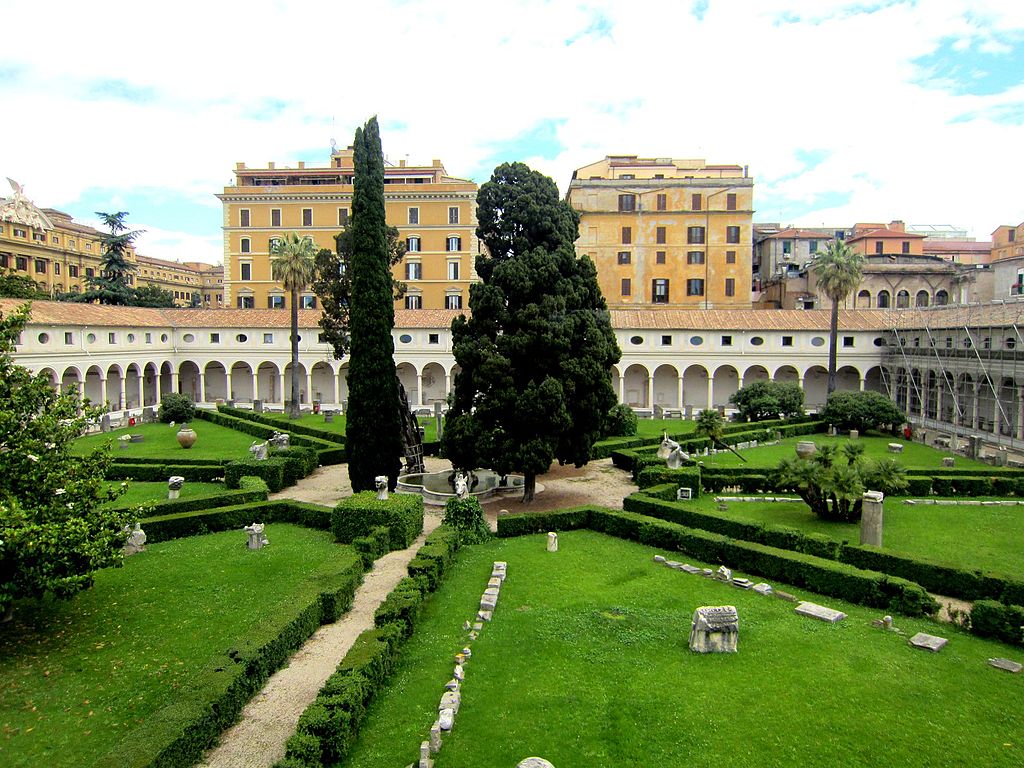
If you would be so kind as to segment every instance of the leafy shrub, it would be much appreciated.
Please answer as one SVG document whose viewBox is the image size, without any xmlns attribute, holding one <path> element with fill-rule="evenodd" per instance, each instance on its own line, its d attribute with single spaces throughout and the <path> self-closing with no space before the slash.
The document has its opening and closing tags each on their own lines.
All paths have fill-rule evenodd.
<svg viewBox="0 0 1024 768">
<path fill-rule="evenodd" d="M 991 637 L 1009 644 L 1024 645 L 1024 607 L 1016 605 L 1006 605 L 993 600 L 979 600 L 973 604 L 970 620 L 972 633 L 982 637 Z"/>
<path fill-rule="evenodd" d="M 158 417 L 161 422 L 166 423 L 174 422 L 180 424 L 191 422 L 195 417 L 196 410 L 194 402 L 186 394 L 170 393 L 162 397 L 158 411 Z"/>
<path fill-rule="evenodd" d="M 625 404 L 620 403 L 612 407 L 607 414 L 604 433 L 606 437 L 626 437 L 636 435 L 637 429 L 637 417 L 632 408 Z"/>
<path fill-rule="evenodd" d="M 747 422 L 803 415 L 804 392 L 797 384 L 767 380 L 754 382 L 743 387 L 730 397 L 730 402 L 737 406 L 739 419 Z"/>
<path fill-rule="evenodd" d="M 365 536 L 378 526 L 384 526 L 389 529 L 391 550 L 408 548 L 423 529 L 423 497 L 413 494 L 390 494 L 387 500 L 378 500 L 373 491 L 364 491 L 343 499 L 335 508 L 332 518 L 332 531 L 339 542 L 348 543 L 359 537 Z"/>
<path fill-rule="evenodd" d="M 453 497 L 446 502 L 443 523 L 458 532 L 462 544 L 473 544 L 483 542 L 491 538 L 491 530 L 484 516 L 483 510 L 478 499 L 472 495 L 464 499 Z"/>
<path fill-rule="evenodd" d="M 820 415 L 827 423 L 843 430 L 856 429 L 863 433 L 869 429 L 878 429 L 884 425 L 894 428 L 905 421 L 905 415 L 893 401 L 881 393 L 870 391 L 845 391 L 832 393 Z"/>
</svg>

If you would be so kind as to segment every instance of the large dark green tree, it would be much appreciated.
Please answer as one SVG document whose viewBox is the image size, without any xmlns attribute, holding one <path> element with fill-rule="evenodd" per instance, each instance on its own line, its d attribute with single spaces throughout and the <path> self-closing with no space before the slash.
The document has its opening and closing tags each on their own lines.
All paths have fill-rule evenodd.
<svg viewBox="0 0 1024 768">
<path fill-rule="evenodd" d="M 577 257 L 573 245 L 578 233 L 579 216 L 560 196 L 553 180 L 521 163 L 500 165 L 478 193 L 478 235 L 487 249 L 475 262 L 481 282 L 470 287 L 471 318 L 459 317 L 452 323 L 454 355 L 459 366 L 444 435 L 444 450 L 455 466 L 465 469 L 487 466 L 501 473 L 520 472 L 525 476 L 524 503 L 533 499 L 537 475 L 547 471 L 553 460 L 582 467 L 590 458 L 592 444 L 600 437 L 607 414 L 616 401 L 608 371 L 620 358 L 603 295 L 599 291 L 594 263 L 587 257 Z"/>
<path fill-rule="evenodd" d="M 348 353 L 350 342 L 350 312 L 352 287 L 351 272 L 353 228 L 349 227 L 335 237 L 336 250 L 322 249 L 316 255 L 313 289 L 320 300 L 322 312 L 319 322 L 325 338 L 332 346 L 335 358 L 340 360 Z M 388 266 L 389 270 L 401 261 L 407 250 L 396 227 L 388 227 L 387 238 Z M 405 283 L 392 278 L 392 293 L 395 300 L 401 299 L 408 287 Z"/>
<path fill-rule="evenodd" d="M 134 305 L 135 293 L 131 283 L 137 266 L 127 258 L 135 239 L 143 232 L 129 230 L 125 222 L 128 212 L 113 213 L 95 212 L 110 231 L 101 238 L 104 250 L 100 260 L 100 271 L 96 276 L 86 278 L 88 289 L 75 300 L 90 302 L 97 301 L 102 304 L 123 305 Z"/>
<path fill-rule="evenodd" d="M 111 460 L 107 447 L 82 455 L 74 451 L 74 442 L 83 432 L 87 419 L 98 417 L 99 409 L 84 408 L 74 387 L 58 394 L 44 374 L 35 375 L 12 361 L 14 345 L 28 318 L 27 306 L 0 319 L 0 614 L 9 619 L 16 600 L 51 595 L 66 598 L 91 585 L 96 570 L 120 563 L 125 539 L 124 526 L 136 519 L 138 513 L 110 510 L 106 505 L 122 491 L 109 489 L 103 475 Z"/>
<path fill-rule="evenodd" d="M 402 426 L 392 333 L 394 322 L 393 284 L 389 264 L 384 197 L 384 169 L 378 124 L 375 116 L 356 132 L 354 144 L 354 190 L 352 203 L 351 302 L 349 310 L 350 356 L 348 380 L 349 400 L 346 427 L 349 474 L 353 491 L 372 490 L 375 476 L 386 475 L 393 490 L 397 482 L 402 452 Z"/>
</svg>

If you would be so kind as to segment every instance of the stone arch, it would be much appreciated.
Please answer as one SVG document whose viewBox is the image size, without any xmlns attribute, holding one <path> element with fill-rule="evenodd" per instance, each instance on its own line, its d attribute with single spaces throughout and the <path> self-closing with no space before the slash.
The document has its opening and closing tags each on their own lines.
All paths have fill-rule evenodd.
<svg viewBox="0 0 1024 768">
<path fill-rule="evenodd" d="M 265 361 L 259 364 L 256 371 L 257 383 L 257 399 L 265 403 L 284 403 L 284 393 L 281 381 L 281 370 L 276 363 Z"/>
<path fill-rule="evenodd" d="M 910 294 L 906 289 L 902 289 L 896 293 L 896 300 L 895 304 L 896 308 L 909 308 L 910 304 Z"/>
<path fill-rule="evenodd" d="M 227 370 L 221 361 L 212 361 L 206 364 L 203 373 L 203 393 L 206 402 L 214 402 L 218 400 L 227 400 L 231 398 L 228 391 Z"/>
<path fill-rule="evenodd" d="M 106 373 L 106 384 L 104 394 L 104 398 L 109 404 L 111 410 L 119 410 L 125 407 L 122 397 L 123 370 L 119 364 L 112 364 L 108 366 Z"/>
<path fill-rule="evenodd" d="M 125 390 L 125 400 L 124 407 L 129 409 L 134 408 L 141 408 L 143 404 L 142 377 L 138 363 L 133 362 L 126 367 L 124 376 Z"/>
<path fill-rule="evenodd" d="M 317 361 L 311 369 L 312 391 L 312 401 L 316 401 L 322 404 L 335 404 L 337 392 L 335 375 L 333 367 L 328 361 Z M 409 402 L 413 402 L 411 393 Z"/>
<path fill-rule="evenodd" d="M 859 391 L 860 387 L 860 374 L 858 369 L 854 366 L 846 365 L 837 369 L 836 376 L 836 391 Z"/>
<path fill-rule="evenodd" d="M 298 399 L 300 404 L 307 404 L 310 402 L 309 398 L 307 372 L 305 365 L 301 361 L 297 363 L 299 390 Z M 292 395 L 291 373 L 293 364 L 289 361 L 285 366 L 284 371 L 284 397 L 286 401 L 291 401 Z"/>
<path fill-rule="evenodd" d="M 923 386 L 924 408 L 926 418 L 935 419 L 938 417 L 938 395 L 940 384 L 940 379 L 936 372 L 932 369 L 928 369 L 924 377 Z"/>
<path fill-rule="evenodd" d="M 935 305 L 941 306 L 945 305 L 949 303 L 949 294 L 945 289 L 941 289 L 936 292 L 934 301 Z"/>
<path fill-rule="evenodd" d="M 84 383 L 81 371 L 75 366 L 68 366 L 63 371 L 60 381 L 61 389 L 65 391 L 71 387 L 82 396 Z"/>
<path fill-rule="evenodd" d="M 891 305 L 891 295 L 889 291 L 884 289 L 878 292 L 876 303 L 876 308 L 889 308 Z"/>
<path fill-rule="evenodd" d="M 51 367 L 45 367 L 38 372 L 37 375 L 45 376 L 50 387 L 55 390 L 57 389 L 57 374 Z"/>
<path fill-rule="evenodd" d="M 915 297 L 915 307 L 925 307 L 929 306 L 930 300 L 929 292 L 923 289 L 918 291 Z"/>
<path fill-rule="evenodd" d="M 420 392 L 417 383 L 417 372 L 415 367 L 409 362 L 403 362 L 397 365 L 396 370 L 399 380 L 404 388 L 410 405 L 415 405 L 419 403 Z"/>
<path fill-rule="evenodd" d="M 339 367 L 337 376 L 338 380 L 338 402 L 342 404 L 343 410 L 347 410 L 347 403 L 349 396 L 349 391 L 347 378 L 348 376 L 348 360 Z"/>
<path fill-rule="evenodd" d="M 143 370 L 142 377 L 142 406 L 155 406 L 159 401 L 159 372 L 156 364 L 152 362 L 147 362 Z"/>
<path fill-rule="evenodd" d="M 999 415 L 1000 423 L 999 435 L 1016 437 L 1019 414 L 1020 399 L 1017 395 L 1017 388 L 1013 378 L 1004 377 L 999 388 L 999 402 L 1002 406 L 1002 411 Z"/>
<path fill-rule="evenodd" d="M 743 376 L 743 387 L 759 381 L 766 381 L 770 378 L 767 369 L 761 365 L 753 365 L 746 369 Z"/>
<path fill-rule="evenodd" d="M 791 365 L 782 365 L 775 370 L 772 377 L 774 381 L 799 384 L 800 376 L 795 367 Z"/>
<path fill-rule="evenodd" d="M 231 384 L 229 396 L 230 400 L 238 402 L 250 402 L 255 399 L 253 369 L 247 361 L 235 361 L 230 368 Z"/>
<path fill-rule="evenodd" d="M 700 409 L 708 408 L 708 387 L 709 375 L 708 371 L 703 365 L 693 364 L 686 368 L 683 375 L 684 399 L 684 406 Z"/>
<path fill-rule="evenodd" d="M 178 374 L 179 379 L 178 384 L 178 389 L 179 393 L 187 395 L 195 402 L 202 402 L 202 391 L 200 373 L 200 368 L 196 362 L 189 360 L 185 360 L 179 365 Z"/>
<path fill-rule="evenodd" d="M 867 289 L 863 289 L 857 294 L 857 298 L 855 304 L 857 308 L 871 308 L 871 294 Z"/>
<path fill-rule="evenodd" d="M 625 402 L 633 407 L 645 408 L 650 407 L 648 400 L 648 383 L 650 379 L 650 373 L 644 365 L 635 362 L 627 368 L 624 375 L 624 384 Z"/>
<path fill-rule="evenodd" d="M 879 392 L 888 395 L 885 389 L 883 382 L 882 370 L 880 366 L 874 366 L 865 373 L 864 380 L 864 387 L 865 391 Z"/>
<path fill-rule="evenodd" d="M 93 406 L 106 407 L 106 397 L 104 391 L 103 375 L 99 366 L 93 365 L 88 368 L 85 374 L 84 381 L 85 396 Z"/>
<path fill-rule="evenodd" d="M 679 389 L 680 377 L 677 369 L 672 364 L 662 364 L 656 368 L 653 375 L 654 397 L 654 403 L 663 407 L 680 408 L 679 395 Z"/>
<path fill-rule="evenodd" d="M 739 390 L 739 375 L 737 370 L 731 363 L 718 366 L 713 375 L 712 393 L 713 397 L 712 407 L 729 407 L 729 398 Z"/>
<path fill-rule="evenodd" d="M 431 362 L 424 366 L 421 374 L 423 389 L 423 398 L 421 402 L 425 405 L 431 405 L 436 402 L 444 402 L 446 398 L 448 377 L 442 365 L 436 362 Z M 453 373 L 450 381 L 455 381 Z"/>
<path fill-rule="evenodd" d="M 974 415 L 976 403 L 976 396 L 975 383 L 970 373 L 963 373 L 958 377 L 957 384 L 957 397 L 961 411 L 959 423 L 974 426 Z"/>
<path fill-rule="evenodd" d="M 803 377 L 803 388 L 805 396 L 805 404 L 808 408 L 819 409 L 824 407 L 827 397 L 828 370 L 822 366 L 814 365 L 805 370 Z"/>
</svg>

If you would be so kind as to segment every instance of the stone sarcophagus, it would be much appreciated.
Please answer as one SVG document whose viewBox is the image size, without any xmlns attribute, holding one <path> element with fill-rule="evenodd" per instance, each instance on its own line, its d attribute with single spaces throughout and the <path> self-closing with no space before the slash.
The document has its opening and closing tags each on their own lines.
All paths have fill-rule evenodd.
<svg viewBox="0 0 1024 768">
<path fill-rule="evenodd" d="M 697 608 L 693 615 L 689 643 L 690 650 L 700 653 L 737 653 L 738 629 L 738 618 L 737 609 L 733 606 L 706 606 Z"/>
</svg>

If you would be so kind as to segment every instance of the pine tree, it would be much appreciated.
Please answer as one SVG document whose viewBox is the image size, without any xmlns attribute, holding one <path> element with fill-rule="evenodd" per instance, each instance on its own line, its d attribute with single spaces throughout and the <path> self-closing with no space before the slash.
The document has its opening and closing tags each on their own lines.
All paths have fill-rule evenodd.
<svg viewBox="0 0 1024 768">
<path fill-rule="evenodd" d="M 577 257 L 573 245 L 578 233 L 578 214 L 560 198 L 554 181 L 520 163 L 500 165 L 478 194 L 478 235 L 488 249 L 475 263 L 482 282 L 470 287 L 471 318 L 457 317 L 452 326 L 455 358 L 459 366 L 443 441 L 445 453 L 459 469 L 487 466 L 501 473 L 522 472 L 525 477 L 524 503 L 532 500 L 537 475 L 546 472 L 553 460 L 583 466 L 589 459 L 592 445 L 601 435 L 609 411 L 616 402 L 608 371 L 620 358 L 606 305 L 598 287 L 595 267 L 589 257 Z"/>
<path fill-rule="evenodd" d="M 82 294 L 81 301 L 98 301 L 102 304 L 123 305 L 134 305 L 135 293 L 131 284 L 137 266 L 128 260 L 128 255 L 134 241 L 142 232 L 138 231 L 129 231 L 124 221 L 129 213 L 123 211 L 115 213 L 96 212 L 110 231 L 102 237 L 104 251 L 100 261 L 100 270 L 98 275 L 87 278 L 88 291 Z"/>
<path fill-rule="evenodd" d="M 384 198 L 384 170 L 378 125 L 375 117 L 355 133 L 354 156 L 355 172 L 351 227 L 352 231 L 350 328 L 349 399 L 346 428 L 349 473 L 353 491 L 372 490 L 375 476 L 387 475 L 391 489 L 396 486 L 402 452 L 401 419 L 392 333 L 394 322 L 391 273 L 389 267 Z"/>
</svg>

